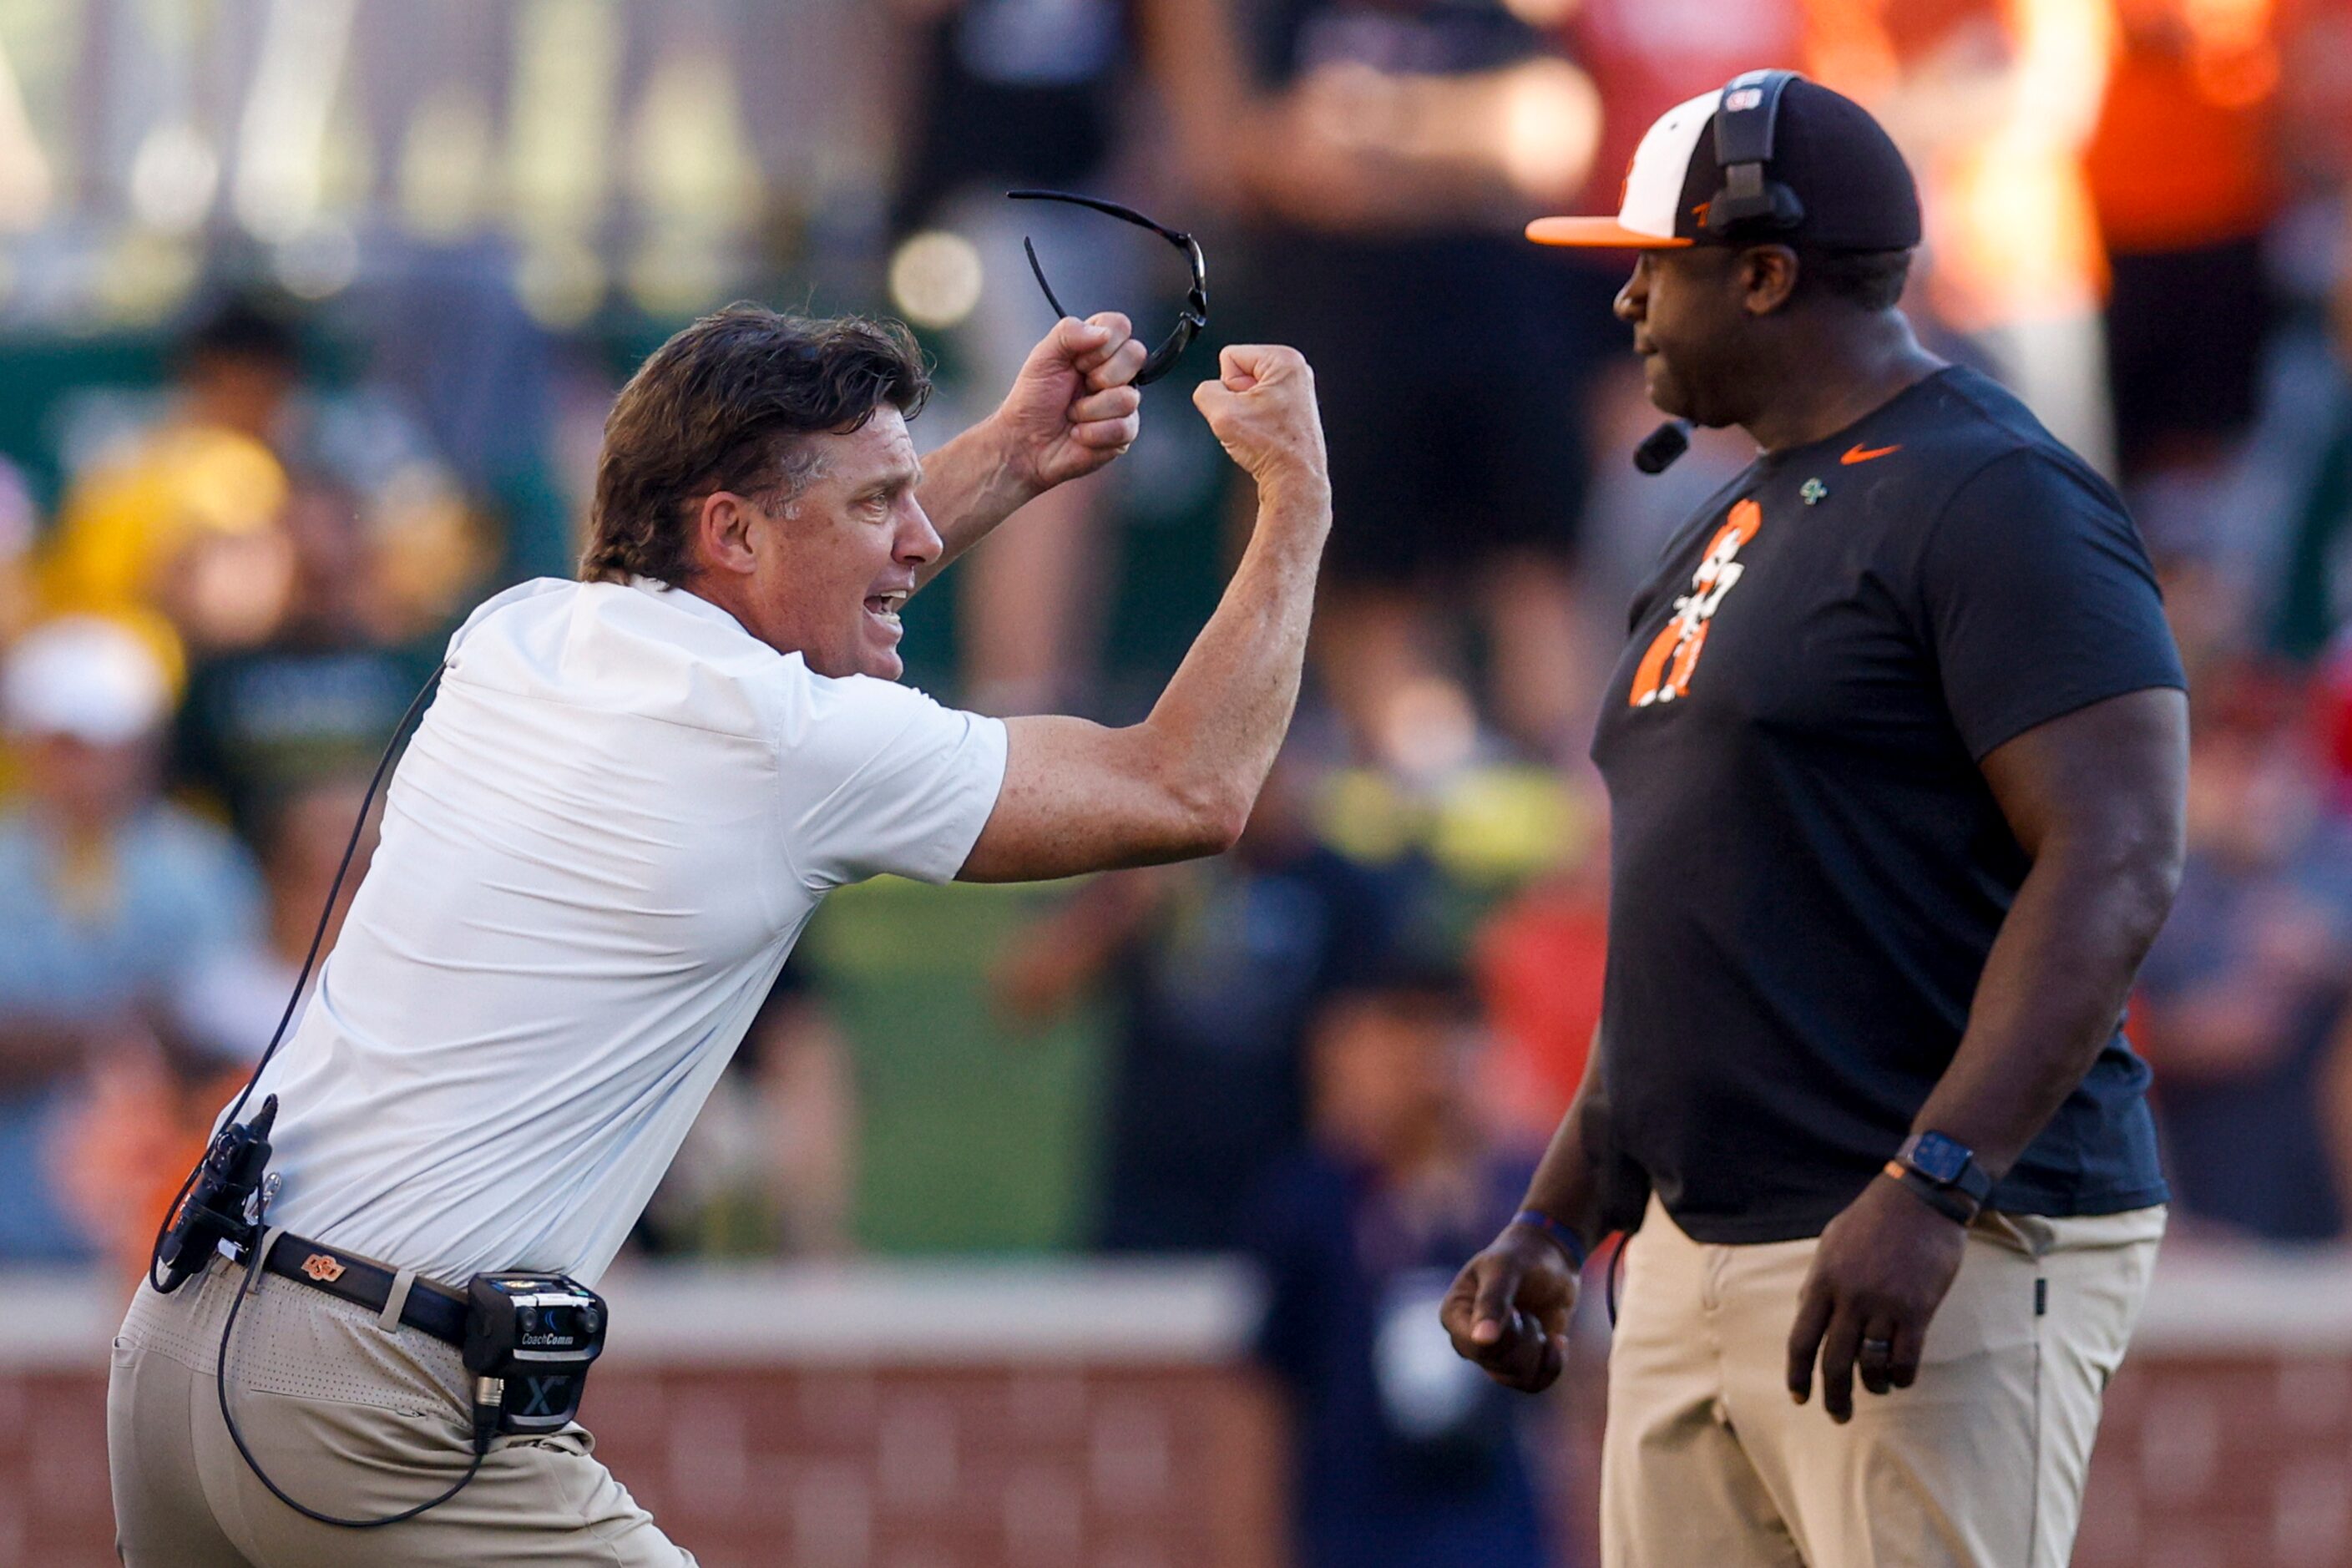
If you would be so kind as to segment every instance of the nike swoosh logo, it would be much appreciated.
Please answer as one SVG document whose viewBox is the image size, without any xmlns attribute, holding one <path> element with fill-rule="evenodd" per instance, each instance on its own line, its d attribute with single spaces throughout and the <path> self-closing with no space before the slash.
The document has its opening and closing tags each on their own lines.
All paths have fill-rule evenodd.
<svg viewBox="0 0 2352 1568">
<path fill-rule="evenodd" d="M 1843 454 L 1840 459 L 1841 464 L 1849 466 L 1871 460 L 1899 450 L 1899 444 L 1868 449 L 1857 444 Z"/>
</svg>

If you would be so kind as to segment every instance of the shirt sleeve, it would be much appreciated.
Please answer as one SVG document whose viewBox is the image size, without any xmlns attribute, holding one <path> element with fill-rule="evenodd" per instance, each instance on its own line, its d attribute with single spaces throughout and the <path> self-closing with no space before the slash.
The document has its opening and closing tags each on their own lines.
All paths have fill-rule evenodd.
<svg viewBox="0 0 2352 1568">
<path fill-rule="evenodd" d="M 1921 563 L 1920 590 L 1925 625 L 1948 710 L 1971 756 L 1979 759 L 2030 728 L 2107 698 L 2150 688 L 2184 688 L 2185 679 L 2151 565 L 2135 527 L 2110 491 L 2043 451 L 2022 449 L 1992 461 L 1959 486 L 1930 534 Z"/>
<path fill-rule="evenodd" d="M 1001 720 L 944 707 L 920 691 L 869 677 L 811 678 L 806 707 L 788 723 L 780 762 L 786 786 L 785 841 L 796 870 L 807 884 L 820 890 L 887 873 L 933 882 L 948 882 L 960 870 L 995 805 L 1006 769 L 1006 730 Z"/>
</svg>

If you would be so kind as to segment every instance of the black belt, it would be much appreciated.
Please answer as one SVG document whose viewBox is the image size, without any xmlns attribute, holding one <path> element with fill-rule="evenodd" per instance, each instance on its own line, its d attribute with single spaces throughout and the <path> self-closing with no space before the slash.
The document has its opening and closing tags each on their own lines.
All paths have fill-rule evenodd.
<svg viewBox="0 0 2352 1568">
<path fill-rule="evenodd" d="M 267 1271 L 380 1313 L 389 1300 L 396 1276 L 395 1271 L 373 1261 L 289 1233 L 279 1235 L 262 1263 Z M 463 1349 L 469 1300 L 436 1283 L 416 1277 L 400 1310 L 399 1322 Z"/>
</svg>

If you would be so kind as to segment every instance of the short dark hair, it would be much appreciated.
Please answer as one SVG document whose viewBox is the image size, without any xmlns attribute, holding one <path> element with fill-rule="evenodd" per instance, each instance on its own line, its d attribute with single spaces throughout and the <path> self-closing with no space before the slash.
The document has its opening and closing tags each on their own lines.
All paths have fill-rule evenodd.
<svg viewBox="0 0 2352 1568">
<path fill-rule="evenodd" d="M 1360 958 L 1363 967 L 1334 986 L 1328 996 L 1332 1001 L 1418 1007 L 1465 1017 L 1476 1016 L 1479 999 L 1473 973 L 1459 957 L 1435 947 L 1432 939 L 1395 938 L 1376 954 Z"/>
<path fill-rule="evenodd" d="M 691 505 L 716 489 L 754 495 L 783 487 L 794 491 L 813 475 L 801 450 L 811 435 L 856 431 L 887 404 L 911 418 L 931 391 L 929 372 L 912 334 L 899 323 L 853 316 L 813 320 L 740 302 L 694 321 L 658 348 L 624 386 L 606 421 L 582 575 L 589 580 L 623 581 L 638 574 L 676 584 L 691 574 Z"/>
<path fill-rule="evenodd" d="M 179 344 L 176 359 L 183 371 L 200 362 L 230 359 L 265 363 L 290 374 L 299 371 L 301 353 L 300 336 L 291 310 L 281 300 L 263 293 L 248 291 L 226 296 L 192 321 Z"/>
<path fill-rule="evenodd" d="M 1798 293 L 1838 301 L 1866 311 L 1893 310 L 1901 300 L 1914 252 L 1907 248 L 1864 251 L 1823 249 L 1799 246 Z"/>
</svg>

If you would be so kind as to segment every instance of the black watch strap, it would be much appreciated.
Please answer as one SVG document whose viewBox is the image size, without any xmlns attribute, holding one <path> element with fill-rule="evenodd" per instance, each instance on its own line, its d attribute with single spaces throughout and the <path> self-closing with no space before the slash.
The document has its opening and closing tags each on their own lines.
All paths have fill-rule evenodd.
<svg viewBox="0 0 2352 1568">
<path fill-rule="evenodd" d="M 1896 1161 L 1889 1160 L 1883 1173 L 1927 1206 L 1964 1227 L 1972 1225 L 1981 1207 L 1980 1204 L 1970 1200 L 1953 1188 L 1938 1184 L 1918 1172 Z"/>
</svg>

